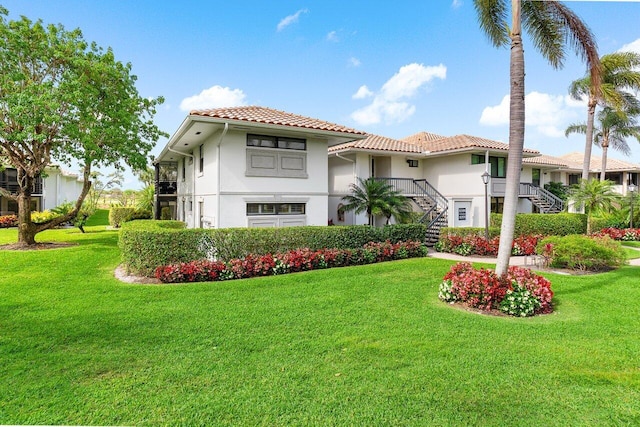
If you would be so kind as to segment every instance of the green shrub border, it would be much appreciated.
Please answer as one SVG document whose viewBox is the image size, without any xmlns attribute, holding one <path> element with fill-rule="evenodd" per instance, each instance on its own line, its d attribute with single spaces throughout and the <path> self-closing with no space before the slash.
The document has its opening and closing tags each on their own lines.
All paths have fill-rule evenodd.
<svg viewBox="0 0 640 427">
<path fill-rule="evenodd" d="M 119 245 L 122 255 L 122 261 L 127 271 L 150 276 L 160 266 L 213 258 L 224 261 L 237 258 L 243 258 L 250 254 L 260 255 L 277 253 L 303 248 L 314 250 L 325 249 L 352 249 L 359 248 L 370 242 L 383 242 L 388 240 L 392 243 L 403 241 L 417 241 L 424 242 L 426 234 L 426 224 L 404 224 L 374 227 L 360 225 L 354 226 L 312 226 L 271 228 L 186 229 L 184 223 L 178 221 L 146 220 L 123 223 L 119 236 Z"/>
<path fill-rule="evenodd" d="M 552 236 L 550 235 L 563 236 L 573 234 L 585 234 L 587 227 L 587 217 L 585 214 L 571 213 L 561 213 L 557 214 L 517 214 L 515 223 L 514 234 L 515 237 L 526 235 L 538 235 Z M 492 213 L 490 218 L 491 226 L 500 228 L 502 219 L 502 214 L 498 214 Z"/>
</svg>

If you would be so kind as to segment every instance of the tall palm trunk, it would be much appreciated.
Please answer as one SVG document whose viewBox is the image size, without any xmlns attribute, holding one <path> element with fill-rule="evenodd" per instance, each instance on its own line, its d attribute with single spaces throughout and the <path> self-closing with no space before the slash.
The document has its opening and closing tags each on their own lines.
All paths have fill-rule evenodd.
<svg viewBox="0 0 640 427">
<path fill-rule="evenodd" d="M 607 160 L 609 141 L 608 136 L 607 134 L 603 132 L 603 137 L 601 146 L 602 150 L 602 159 L 601 166 L 600 181 L 605 181 Z"/>
<path fill-rule="evenodd" d="M 585 147 L 582 174 L 582 180 L 589 180 L 589 174 L 591 157 L 593 142 L 593 132 L 594 128 L 595 112 L 597 104 L 597 99 L 594 95 L 590 95 L 588 103 L 588 115 L 587 119 Z"/>
<path fill-rule="evenodd" d="M 510 123 L 506 183 L 504 205 L 499 248 L 496 269 L 496 274 L 500 276 L 506 274 L 509 266 L 509 259 L 511 255 L 517 208 L 525 128 L 525 91 L 524 84 L 525 78 L 524 55 L 521 30 L 521 0 L 512 0 L 512 18 L 510 68 Z"/>
</svg>

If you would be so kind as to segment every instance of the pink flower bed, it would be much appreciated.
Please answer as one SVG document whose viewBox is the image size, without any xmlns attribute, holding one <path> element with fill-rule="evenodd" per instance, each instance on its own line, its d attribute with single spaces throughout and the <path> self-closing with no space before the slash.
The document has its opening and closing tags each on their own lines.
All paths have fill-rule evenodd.
<svg viewBox="0 0 640 427">
<path fill-rule="evenodd" d="M 436 251 L 454 253 L 466 256 L 470 255 L 491 256 L 496 256 L 498 252 L 499 242 L 499 236 L 494 237 L 487 240 L 482 236 L 474 235 L 461 236 L 450 234 L 441 236 L 435 247 Z M 531 255 L 535 254 L 538 241 L 544 237 L 540 235 L 527 235 L 514 238 L 512 249 L 512 255 L 520 256 Z"/>
<path fill-rule="evenodd" d="M 601 230 L 597 233 L 594 234 L 597 236 L 608 236 L 614 240 L 631 241 L 640 241 L 640 229 L 634 228 L 623 229 L 611 228 L 606 228 Z"/>
<path fill-rule="evenodd" d="M 400 259 L 425 256 L 427 252 L 426 248 L 421 242 L 413 241 L 401 242 L 393 244 L 387 241 L 382 243 L 368 243 L 361 248 L 350 250 L 324 249 L 315 251 L 305 248 L 294 250 L 279 254 L 249 255 L 245 258 L 228 260 L 228 262 L 203 260 L 157 267 L 155 277 L 166 283 L 173 283 L 228 280 L 280 274 L 336 267 L 367 264 Z"/>
<path fill-rule="evenodd" d="M 0 216 L 0 228 L 3 228 L 14 227 L 18 225 L 18 219 L 16 215 L 3 215 L 5 216 Z"/>
<path fill-rule="evenodd" d="M 530 269 L 514 266 L 510 267 L 507 274 L 502 277 L 498 277 L 493 270 L 483 268 L 474 269 L 470 263 L 463 262 L 454 265 L 444 277 L 443 282 L 440 286 L 439 298 L 444 301 L 452 303 L 460 303 L 466 306 L 487 311 L 497 309 L 511 315 L 524 316 L 549 313 L 553 311 L 552 303 L 553 293 L 550 282 L 545 278 L 534 273 Z"/>
</svg>

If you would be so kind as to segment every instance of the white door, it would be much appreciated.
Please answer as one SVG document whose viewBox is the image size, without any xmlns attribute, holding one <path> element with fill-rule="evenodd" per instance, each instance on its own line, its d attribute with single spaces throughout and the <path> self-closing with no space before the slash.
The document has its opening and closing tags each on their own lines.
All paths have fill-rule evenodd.
<svg viewBox="0 0 640 427">
<path fill-rule="evenodd" d="M 469 227 L 472 225 L 471 210 L 471 201 L 454 201 L 454 227 Z"/>
</svg>

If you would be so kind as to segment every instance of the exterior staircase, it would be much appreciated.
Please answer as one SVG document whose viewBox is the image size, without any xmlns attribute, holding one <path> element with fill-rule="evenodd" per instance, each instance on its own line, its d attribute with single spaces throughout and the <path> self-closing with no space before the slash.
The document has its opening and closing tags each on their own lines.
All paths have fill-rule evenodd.
<svg viewBox="0 0 640 427">
<path fill-rule="evenodd" d="M 562 212 L 564 208 L 564 202 L 556 196 L 548 191 L 540 187 L 530 183 L 520 183 L 519 193 L 519 197 L 527 198 L 534 205 L 539 209 L 541 213 L 549 214 L 553 214 Z"/>
<path fill-rule="evenodd" d="M 438 241 L 440 233 L 440 228 L 448 226 L 448 200 L 424 179 L 415 180 L 410 178 L 375 178 L 385 182 L 397 191 L 413 201 L 421 211 L 422 215 L 419 222 L 427 224 L 427 232 L 425 238 L 425 242 L 428 246 L 432 246 Z"/>
</svg>

